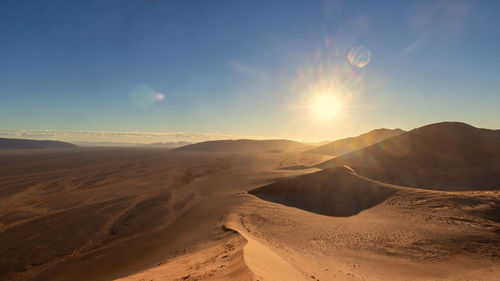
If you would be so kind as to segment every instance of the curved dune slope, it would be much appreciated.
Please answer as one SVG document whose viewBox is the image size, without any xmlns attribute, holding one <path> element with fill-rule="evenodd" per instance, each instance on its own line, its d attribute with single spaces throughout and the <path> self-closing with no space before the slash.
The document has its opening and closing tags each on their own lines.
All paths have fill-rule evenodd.
<svg viewBox="0 0 500 281">
<path fill-rule="evenodd" d="M 367 177 L 389 183 L 407 186 L 441 190 L 473 190 L 496 189 L 500 188 L 500 130 L 479 129 L 463 123 L 453 122 L 442 122 L 421 127 L 362 149 L 319 164 L 315 167 L 326 168 L 347 165 L 355 169 L 358 173 Z"/>
<path fill-rule="evenodd" d="M 277 281 L 294 280 L 301 281 L 310 279 L 305 276 L 296 268 L 273 251 L 266 245 L 261 243 L 257 240 L 245 229 L 245 225 L 242 222 L 242 218 L 235 214 L 230 214 L 224 226 L 237 232 L 247 240 L 247 244 L 243 249 L 243 254 L 245 263 L 255 276 L 255 280 Z"/>
<path fill-rule="evenodd" d="M 380 185 L 358 177 L 351 172 L 348 168 L 340 167 L 323 170 L 315 173 L 273 183 L 269 185 L 248 192 L 262 199 L 290 206 L 325 215 L 336 216 L 351 216 L 356 214 L 365 209 L 375 206 L 397 191 L 396 189 Z"/>
</svg>

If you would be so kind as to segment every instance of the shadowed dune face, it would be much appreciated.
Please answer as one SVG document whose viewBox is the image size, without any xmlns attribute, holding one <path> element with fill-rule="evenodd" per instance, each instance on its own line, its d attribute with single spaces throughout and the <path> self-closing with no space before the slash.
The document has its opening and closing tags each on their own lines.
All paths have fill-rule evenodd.
<svg viewBox="0 0 500 281">
<path fill-rule="evenodd" d="M 280 181 L 248 192 L 262 199 L 302 209 L 324 215 L 335 216 L 350 216 L 355 215 L 364 210 L 372 207 L 380 203 L 397 191 L 391 188 L 381 186 L 357 177 L 353 175 L 349 169 L 345 168 L 332 168 L 291 179 Z"/>
<path fill-rule="evenodd" d="M 350 166 L 360 174 L 384 182 L 413 187 L 442 190 L 467 190 L 496 189 L 500 188 L 500 130 L 479 129 L 463 123 L 449 122 L 443 122 L 422 127 L 351 153 L 336 158 L 317 165 L 320 168 L 336 167 L 346 165 Z"/>
</svg>

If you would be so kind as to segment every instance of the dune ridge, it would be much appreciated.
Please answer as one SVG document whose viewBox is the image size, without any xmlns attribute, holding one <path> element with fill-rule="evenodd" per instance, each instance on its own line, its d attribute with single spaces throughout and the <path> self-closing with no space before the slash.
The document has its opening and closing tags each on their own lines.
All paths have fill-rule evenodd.
<svg viewBox="0 0 500 281">
<path fill-rule="evenodd" d="M 333 156 L 337 156 L 351 152 L 368 146 L 381 141 L 401 134 L 406 131 L 399 129 L 388 129 L 382 128 L 373 130 L 355 137 L 350 137 L 334 141 L 311 149 L 305 152 L 314 153 Z"/>
<path fill-rule="evenodd" d="M 76 145 L 69 143 L 60 141 L 46 140 L 17 139 L 9 138 L 0 138 L 0 150 L 11 150 L 34 149 L 61 149 L 65 148 L 68 149 L 77 147 Z"/>
<path fill-rule="evenodd" d="M 225 227 L 233 230 L 237 232 L 245 238 L 247 242 L 243 249 L 243 254 L 245 263 L 254 274 L 257 280 L 276 281 L 285 281 L 290 280 L 305 281 L 309 280 L 296 268 L 270 249 L 255 239 L 242 223 L 241 217 L 236 214 L 232 213 L 226 217 Z"/>
<path fill-rule="evenodd" d="M 145 270 L 122 278 L 114 279 L 120 281 L 155 280 L 218 280 L 229 281 L 233 280 L 250 281 L 254 280 L 254 274 L 247 266 L 244 260 L 243 248 L 248 242 L 239 234 L 226 231 L 216 243 L 210 243 L 199 246 L 196 250 L 182 253 L 182 254 L 156 264 L 151 268 Z"/>
<path fill-rule="evenodd" d="M 496 159 L 490 157 L 497 155 L 496 131 L 479 129 L 464 124 L 444 123 L 400 135 L 327 162 L 332 164 L 325 168 L 297 169 L 319 163 L 330 157 L 301 150 L 279 151 L 171 152 L 165 149 L 147 148 L 88 148 L 41 151 L 1 151 L 0 159 L 0 279 L 5 280 L 139 280 L 460 280 L 494 280 L 500 273 L 500 192 L 481 185 L 471 185 L 474 191 L 463 191 L 463 186 L 448 185 L 487 171 L 497 172 Z M 412 176 L 429 175 L 432 171 L 444 173 L 449 178 L 436 182 L 450 191 L 430 190 L 438 188 L 421 184 L 437 178 L 424 177 L 405 185 Z M 476 147 L 477 154 L 461 150 Z M 409 145 L 410 150 L 402 150 L 401 145 Z"/>
<path fill-rule="evenodd" d="M 278 139 L 274 140 L 262 140 L 240 139 L 238 140 L 225 140 L 209 141 L 192 144 L 173 149 L 173 151 L 182 151 L 201 152 L 201 151 L 208 152 L 235 151 L 258 152 L 256 151 L 265 152 L 293 151 L 295 150 L 304 149 L 308 147 L 308 145 L 299 142 L 288 140 L 282 140 Z"/>
<path fill-rule="evenodd" d="M 440 190 L 469 190 L 500 189 L 500 130 L 479 129 L 464 123 L 454 122 L 442 122 L 421 127 L 361 149 L 335 158 L 314 166 L 322 169 L 347 165 L 353 168 L 361 175 L 384 182 L 399 185 Z"/>
<path fill-rule="evenodd" d="M 292 265 L 297 267 L 313 280 L 490 280 L 494 280 L 500 273 L 500 242 L 498 235 L 500 228 L 499 215 L 497 206 L 500 202 L 498 191 L 451 192 L 399 187 L 395 187 L 397 191 L 380 203 L 349 217 L 323 216 L 298 208 L 260 199 L 250 194 L 240 194 L 242 204 L 232 211 L 239 216 L 247 232 L 251 233 L 260 243 L 273 250 Z"/>
</svg>

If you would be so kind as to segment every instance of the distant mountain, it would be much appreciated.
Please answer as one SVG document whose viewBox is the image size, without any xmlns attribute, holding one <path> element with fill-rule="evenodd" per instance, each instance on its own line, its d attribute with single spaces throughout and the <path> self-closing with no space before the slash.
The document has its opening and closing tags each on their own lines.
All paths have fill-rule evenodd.
<svg viewBox="0 0 500 281">
<path fill-rule="evenodd" d="M 364 134 L 360 135 L 356 137 L 351 137 L 334 141 L 314 148 L 307 151 L 306 152 L 326 155 L 337 156 L 351 152 L 368 146 L 378 142 L 401 134 L 406 131 L 399 129 L 383 129 L 376 129 Z"/>
<path fill-rule="evenodd" d="M 0 138 L 0 150 L 6 150 L 29 149 L 50 149 L 73 148 L 77 147 L 73 144 L 67 143 L 67 142 L 47 140 L 38 140 L 20 139 L 4 138 Z"/>
<path fill-rule="evenodd" d="M 355 170 L 360 174 L 370 178 L 390 183 L 408 186 L 452 190 L 475 189 L 495 189 L 500 188 L 500 130 L 479 129 L 464 123 L 454 122 L 442 122 L 421 127 L 361 149 L 335 158 L 317 165 L 318 168 L 327 168 L 347 165 Z"/>
<path fill-rule="evenodd" d="M 174 151 L 183 151 L 216 152 L 257 151 L 277 152 L 282 151 L 289 151 L 302 149 L 306 149 L 308 146 L 302 143 L 289 140 L 258 140 L 241 139 L 237 140 L 222 140 L 202 142 L 180 147 L 173 150 Z"/>
</svg>

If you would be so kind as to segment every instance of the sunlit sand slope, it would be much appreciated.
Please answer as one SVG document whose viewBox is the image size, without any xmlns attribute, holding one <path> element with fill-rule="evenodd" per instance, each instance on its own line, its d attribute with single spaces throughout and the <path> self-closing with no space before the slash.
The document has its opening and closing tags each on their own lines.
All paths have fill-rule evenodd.
<svg viewBox="0 0 500 281">
<path fill-rule="evenodd" d="M 259 280 L 279 281 L 294 280 L 308 280 L 308 278 L 302 274 L 299 269 L 285 260 L 265 245 L 256 240 L 250 232 L 246 228 L 239 216 L 231 213 L 227 218 L 225 227 L 235 230 L 245 238 L 247 242 L 243 250 L 245 263 L 254 274 L 256 279 Z"/>
<path fill-rule="evenodd" d="M 349 217 L 325 216 L 295 208 L 298 204 L 283 205 L 259 199 L 251 195 L 241 194 L 238 199 L 243 203 L 233 210 L 233 216 L 238 216 L 245 227 L 242 231 L 250 232 L 254 239 L 302 272 L 301 276 L 308 276 L 313 280 L 496 280 L 500 273 L 500 191 L 453 192 L 433 191 L 401 187 L 395 187 L 394 193 L 378 204 Z M 324 201 L 325 194 L 313 191 L 309 194 L 304 187 L 302 194 L 308 198 L 317 196 L 316 202 Z M 332 204 L 341 206 L 346 203 L 333 199 Z M 286 192 L 281 196 L 286 199 Z M 302 280 L 298 278 L 289 280 Z"/>
<path fill-rule="evenodd" d="M 248 243 L 241 235 L 232 233 L 226 233 L 215 243 L 208 243 L 200 246 L 196 250 L 186 254 L 182 254 L 159 263 L 150 269 L 122 278 L 115 280 L 124 281 L 153 280 L 225 280 L 229 281 L 234 280 L 249 281 L 254 280 L 254 274 L 250 271 L 245 262 L 243 256 L 243 247 Z"/>
<path fill-rule="evenodd" d="M 367 133 L 360 135 L 356 137 L 351 137 L 334 141 L 314 148 L 306 151 L 310 153 L 315 153 L 333 156 L 337 156 L 361 149 L 368 146 L 381 141 L 401 134 L 406 132 L 400 129 L 389 130 L 391 129 L 376 129 Z"/>
</svg>

